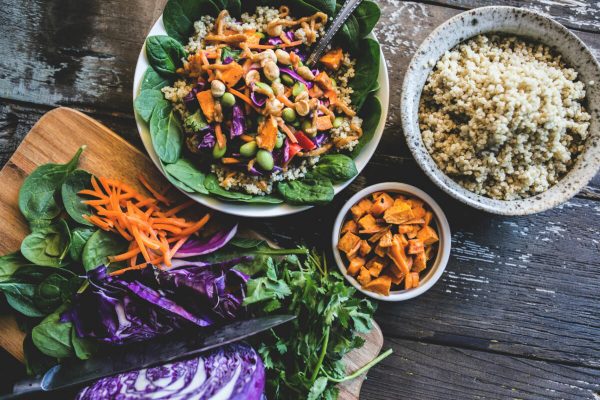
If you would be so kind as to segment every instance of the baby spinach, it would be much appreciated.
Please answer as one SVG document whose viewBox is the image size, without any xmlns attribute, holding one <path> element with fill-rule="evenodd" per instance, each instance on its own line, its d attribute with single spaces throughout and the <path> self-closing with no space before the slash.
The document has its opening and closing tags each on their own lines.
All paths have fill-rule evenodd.
<svg viewBox="0 0 600 400">
<path fill-rule="evenodd" d="M 353 14 L 359 26 L 360 36 L 362 38 L 366 37 L 373 29 L 379 20 L 381 15 L 381 11 L 378 5 L 374 2 L 370 0 L 363 0 L 357 8 Z"/>
<path fill-rule="evenodd" d="M 0 283 L 4 282 L 10 279 L 17 270 L 22 267 L 27 266 L 33 265 L 28 260 L 24 258 L 20 252 L 15 252 L 0 257 Z"/>
<path fill-rule="evenodd" d="M 242 9 L 242 1 L 240 0 L 226 0 L 226 5 L 225 9 L 227 9 L 231 15 L 237 18 L 241 17 Z"/>
<path fill-rule="evenodd" d="M 134 101 L 134 106 L 135 110 L 142 119 L 147 123 L 150 121 L 153 112 L 156 106 L 160 101 L 164 99 L 163 93 L 159 90 L 155 89 L 147 89 L 141 91 Z"/>
<path fill-rule="evenodd" d="M 171 81 L 163 77 L 155 71 L 152 67 L 148 67 L 143 76 L 141 86 L 141 91 L 148 90 L 159 90 L 166 86 L 170 85 Z"/>
<path fill-rule="evenodd" d="M 98 230 L 94 233 L 93 233 L 83 248 L 82 257 L 83 266 L 87 272 L 101 265 L 108 265 L 109 263 L 108 256 L 111 256 L 123 253 L 127 250 L 128 244 L 125 240 L 115 234 L 101 230 Z"/>
<path fill-rule="evenodd" d="M 187 44 L 189 38 L 192 34 L 194 29 L 194 22 L 198 20 L 205 15 L 209 15 L 216 16 L 222 8 L 217 6 L 212 0 L 169 0 L 164 9 L 163 16 L 163 22 L 168 35 L 177 40 L 183 44 Z"/>
<path fill-rule="evenodd" d="M 367 98 L 363 106 L 360 110 L 359 115 L 363 120 L 362 128 L 363 134 L 359 140 L 358 144 L 354 148 L 350 155 L 352 158 L 356 158 L 363 148 L 373 137 L 380 120 L 382 111 L 381 103 L 374 93 L 371 93 Z"/>
<path fill-rule="evenodd" d="M 215 174 L 210 174 L 205 177 L 204 184 L 208 192 L 224 200 L 261 204 L 274 204 L 283 203 L 282 199 L 272 196 L 264 195 L 266 196 L 256 196 L 244 193 L 226 190 L 219 185 L 218 179 Z"/>
<path fill-rule="evenodd" d="M 163 76 L 168 77 L 174 76 L 178 68 L 182 66 L 182 59 L 186 57 L 187 54 L 181 43 L 177 41 L 177 40 L 165 35 L 149 36 L 146 41 L 146 52 L 149 62 L 153 69 Z"/>
<path fill-rule="evenodd" d="M 67 223 L 61 219 L 57 223 L 36 229 L 21 242 L 21 254 L 28 260 L 36 265 L 54 267 L 61 267 L 70 247 L 70 232 Z"/>
<path fill-rule="evenodd" d="M 95 228 L 87 227 L 77 227 L 71 231 L 71 245 L 69 249 L 69 255 L 71 259 L 76 262 L 81 262 L 82 253 L 85 245 L 89 239 L 96 230 Z"/>
<path fill-rule="evenodd" d="M 23 350 L 26 369 L 28 375 L 30 376 L 41 375 L 56 364 L 57 360 L 40 352 L 34 344 L 30 334 L 28 334 L 23 341 Z"/>
<path fill-rule="evenodd" d="M 358 174 L 354 161 L 348 156 L 341 154 L 330 154 L 322 157 L 311 172 L 313 176 L 318 176 L 330 179 L 333 183 L 344 182 L 352 178 Z"/>
<path fill-rule="evenodd" d="M 81 201 L 85 200 L 78 194 L 79 191 L 90 188 L 92 175 L 86 171 L 77 169 L 70 173 L 61 187 L 61 195 L 63 204 L 66 212 L 74 221 L 80 224 L 91 226 L 92 224 L 82 217 L 86 215 L 90 214 L 90 208 Z"/>
<path fill-rule="evenodd" d="M 165 100 L 161 100 L 156 104 L 150 120 L 150 130 L 153 147 L 161 161 L 168 164 L 175 163 L 180 157 L 183 144 L 183 140 L 182 127 L 169 102 Z"/>
<path fill-rule="evenodd" d="M 281 194 L 286 201 L 292 204 L 304 205 L 311 204 L 325 204 L 331 201 L 334 196 L 334 190 L 331 182 L 328 178 L 312 177 L 306 177 L 300 180 L 286 181 L 279 182 L 278 189 Z"/>
<path fill-rule="evenodd" d="M 304 0 L 302 1 L 317 10 L 325 13 L 330 17 L 334 16 L 337 12 L 336 7 L 336 0 Z"/>
<path fill-rule="evenodd" d="M 188 160 L 181 158 L 174 163 L 165 165 L 165 169 L 168 174 L 175 179 L 196 192 L 204 194 L 208 194 L 208 192 L 204 185 L 205 175 Z"/>
<path fill-rule="evenodd" d="M 84 147 L 81 147 L 67 164 L 58 164 L 50 163 L 42 165 L 32 172 L 24 181 L 19 192 L 19 197 L 18 202 L 20 211 L 32 226 L 42 226 L 50 224 L 52 220 L 60 214 L 61 208 L 57 200 L 57 192 L 67 177 L 76 167 Z"/>
<path fill-rule="evenodd" d="M 63 306 L 48 316 L 32 329 L 32 340 L 36 347 L 44 354 L 48 356 L 60 359 L 70 357 L 74 355 L 71 333 L 73 328 L 71 322 L 60 322 L 60 315 L 67 308 Z"/>
<path fill-rule="evenodd" d="M 62 304 L 71 299 L 83 282 L 83 279 L 78 277 L 73 274 L 64 273 L 69 270 L 64 269 L 59 273 L 53 273 L 37 285 L 35 291 L 34 302 L 37 308 L 46 314 L 50 313 L 57 309 Z"/>
<path fill-rule="evenodd" d="M 351 95 L 351 102 L 357 109 L 361 109 L 365 100 L 370 93 L 377 88 L 378 82 L 380 59 L 380 48 L 378 42 L 372 39 L 368 38 L 362 40 L 359 45 L 361 52 L 357 54 L 357 59 L 355 69 L 355 76 L 350 82 L 353 92 Z"/>
<path fill-rule="evenodd" d="M 353 53 L 357 51 L 360 35 L 360 28 L 358 23 L 354 15 L 350 15 L 350 16 L 345 22 L 340 29 L 336 35 L 334 39 L 334 43 Z M 340 11 L 343 5 L 343 2 L 338 2 L 336 6 L 336 15 Z"/>
<path fill-rule="evenodd" d="M 78 358 L 82 360 L 86 360 L 93 356 L 93 355 L 97 353 L 99 347 L 97 343 L 93 340 L 88 338 L 82 338 L 78 336 L 76 331 L 73 327 L 71 330 L 71 341 L 75 355 Z"/>
</svg>

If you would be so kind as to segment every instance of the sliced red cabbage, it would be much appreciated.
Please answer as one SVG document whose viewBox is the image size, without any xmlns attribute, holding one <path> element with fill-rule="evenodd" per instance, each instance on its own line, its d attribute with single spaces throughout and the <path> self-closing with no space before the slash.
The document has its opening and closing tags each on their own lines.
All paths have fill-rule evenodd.
<svg viewBox="0 0 600 400">
<path fill-rule="evenodd" d="M 289 68 L 280 68 L 280 72 L 288 75 L 297 81 L 301 82 L 302 83 L 309 89 L 313 88 L 313 83 L 307 81 L 303 78 L 296 72 Z"/>
<path fill-rule="evenodd" d="M 199 89 L 198 87 L 194 87 L 183 99 L 184 103 L 188 109 L 188 110 L 193 111 L 195 111 L 199 106 L 198 99 L 197 101 L 196 94 L 198 93 Z"/>
<path fill-rule="evenodd" d="M 240 104 L 236 103 L 232 109 L 232 113 L 230 133 L 230 138 L 233 139 L 238 136 L 242 135 L 246 131 L 245 121 L 245 117 L 244 112 Z"/>
<path fill-rule="evenodd" d="M 329 136 L 327 134 L 323 133 L 320 133 L 322 134 L 318 134 L 314 139 L 312 139 L 315 144 L 317 147 L 321 147 L 327 140 Z"/>
<path fill-rule="evenodd" d="M 268 96 L 252 91 L 250 95 L 250 97 L 254 105 L 258 107 L 261 107 L 265 105 Z"/>
<path fill-rule="evenodd" d="M 234 344 L 223 347 L 197 358 L 166 364 L 162 366 L 139 370 L 101 379 L 81 391 L 77 396 L 77 400 L 103 400 L 107 399 L 134 400 L 146 399 L 171 400 L 258 400 L 262 398 L 265 387 L 265 371 L 263 363 L 257 352 L 246 344 Z"/>
<path fill-rule="evenodd" d="M 216 138 L 212 130 L 212 128 L 210 128 L 211 130 L 206 133 L 203 137 L 199 145 L 198 146 L 199 149 L 211 149 L 215 146 L 216 142 Z"/>
<path fill-rule="evenodd" d="M 174 258 L 185 258 L 203 255 L 211 253 L 225 246 L 236 234 L 238 225 L 237 224 L 232 227 L 233 228 L 222 230 L 206 241 L 202 241 L 194 238 L 190 238 L 177 252 L 174 256 Z"/>
</svg>

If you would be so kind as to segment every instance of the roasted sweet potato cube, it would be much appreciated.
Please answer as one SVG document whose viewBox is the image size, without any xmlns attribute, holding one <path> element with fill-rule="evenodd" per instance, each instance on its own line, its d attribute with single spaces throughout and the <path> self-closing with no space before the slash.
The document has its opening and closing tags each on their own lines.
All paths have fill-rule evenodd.
<svg viewBox="0 0 600 400">
<path fill-rule="evenodd" d="M 381 238 L 379 241 L 379 247 L 385 248 L 391 246 L 393 241 L 393 236 L 390 230 L 388 230 Z"/>
<path fill-rule="evenodd" d="M 431 211 L 427 211 L 424 217 L 425 223 L 423 224 L 428 225 L 430 225 L 431 221 L 433 217 L 433 213 Z"/>
<path fill-rule="evenodd" d="M 352 233 L 357 234 L 359 229 L 357 223 L 353 220 L 349 220 L 345 222 L 341 230 L 342 235 L 343 234 L 347 232 L 351 232 Z"/>
<path fill-rule="evenodd" d="M 433 246 L 426 246 L 425 250 L 425 254 L 426 260 L 430 260 L 433 256 Z"/>
<path fill-rule="evenodd" d="M 393 243 L 388 252 L 388 256 L 390 257 L 393 262 L 392 268 L 395 265 L 400 272 L 406 275 L 410 270 L 409 261 L 406 255 L 403 247 L 400 242 L 399 235 L 394 235 Z"/>
<path fill-rule="evenodd" d="M 424 225 L 425 220 L 423 219 L 425 218 L 413 218 L 403 223 L 403 224 L 410 225 Z"/>
<path fill-rule="evenodd" d="M 366 256 L 371 252 L 372 248 L 369 244 L 367 240 L 361 240 L 361 244 L 359 250 L 360 255 L 364 257 Z"/>
<path fill-rule="evenodd" d="M 363 230 L 370 230 L 377 226 L 377 224 L 375 219 L 371 214 L 367 214 L 363 216 L 363 217 L 359 219 L 358 223 L 359 227 Z"/>
<path fill-rule="evenodd" d="M 394 267 L 395 268 L 387 268 L 385 271 L 384 275 L 390 276 L 394 284 L 399 285 L 403 280 L 405 276 L 404 274 Z"/>
<path fill-rule="evenodd" d="M 398 233 L 403 234 L 405 234 L 412 231 L 413 230 L 413 226 L 411 225 L 403 224 L 398 226 Z"/>
<path fill-rule="evenodd" d="M 369 211 L 372 205 L 371 201 L 367 199 L 363 199 L 360 201 L 350 209 L 352 214 L 355 220 L 359 219 Z"/>
<path fill-rule="evenodd" d="M 358 275 L 357 280 L 361 285 L 362 286 L 364 286 L 371 281 L 371 275 L 368 269 L 362 267 Z"/>
<path fill-rule="evenodd" d="M 410 273 L 412 280 L 411 278 L 412 288 L 414 288 L 418 287 L 420 282 L 420 278 L 418 272 L 412 272 Z"/>
<path fill-rule="evenodd" d="M 384 213 L 384 219 L 387 223 L 396 224 L 401 224 L 409 220 L 413 219 L 413 214 L 409 204 L 405 202 L 396 202 L 393 206 L 387 209 Z"/>
<path fill-rule="evenodd" d="M 366 259 L 359 257 L 354 257 L 350 262 L 350 263 L 347 269 L 347 273 L 352 276 L 357 276 L 355 275 L 359 272 L 360 268 L 365 266 Z"/>
<path fill-rule="evenodd" d="M 373 277 L 378 277 L 384 267 L 384 263 L 383 260 L 378 257 L 376 257 L 368 262 L 366 266 L 370 273 Z"/>
<path fill-rule="evenodd" d="M 408 248 L 407 253 L 412 255 L 417 254 L 424 252 L 424 244 L 418 239 L 412 239 L 408 241 Z"/>
<path fill-rule="evenodd" d="M 393 206 L 394 200 L 386 193 L 382 193 L 374 202 L 370 210 L 371 213 L 376 216 L 380 216 L 388 209 Z"/>
<path fill-rule="evenodd" d="M 412 271 L 420 272 L 424 270 L 426 267 L 426 258 L 425 251 L 423 251 L 415 255 L 413 264 L 412 269 Z"/>
<path fill-rule="evenodd" d="M 396 203 L 397 202 L 405 202 L 407 198 L 404 195 L 400 194 L 396 194 L 393 196 L 395 200 L 395 205 Z"/>
<path fill-rule="evenodd" d="M 417 238 L 421 240 L 425 245 L 430 245 L 437 242 L 439 240 L 438 236 L 436 232 L 433 228 L 429 226 L 424 226 L 417 234 Z"/>
<path fill-rule="evenodd" d="M 383 229 L 373 234 L 368 240 L 369 242 L 374 243 L 378 242 L 388 231 L 389 233 L 389 226 L 388 226 Z"/>
<path fill-rule="evenodd" d="M 384 275 L 373 280 L 362 286 L 364 289 L 387 296 L 389 295 L 390 290 L 392 281 L 391 277 Z"/>
<path fill-rule="evenodd" d="M 347 254 L 347 255 L 353 252 L 356 252 L 360 245 L 361 238 L 351 232 L 346 232 L 340 239 L 338 243 L 338 249 L 343 252 Z"/>
<path fill-rule="evenodd" d="M 388 248 L 383 248 L 378 245 L 373 249 L 374 253 L 380 257 L 385 257 L 388 253 Z"/>
<path fill-rule="evenodd" d="M 410 239 L 412 239 L 416 238 L 418 233 L 420 229 L 420 226 L 418 225 L 410 225 L 414 228 L 411 231 L 407 232 L 406 236 Z"/>
<path fill-rule="evenodd" d="M 408 245 L 408 241 L 404 234 L 397 234 L 395 235 L 394 236 L 395 240 L 398 240 L 401 245 L 403 248 L 407 246 Z"/>
<path fill-rule="evenodd" d="M 422 207 L 418 206 L 420 207 L 413 207 L 412 209 L 414 217 L 419 219 L 424 218 L 426 214 L 426 210 Z"/>
</svg>

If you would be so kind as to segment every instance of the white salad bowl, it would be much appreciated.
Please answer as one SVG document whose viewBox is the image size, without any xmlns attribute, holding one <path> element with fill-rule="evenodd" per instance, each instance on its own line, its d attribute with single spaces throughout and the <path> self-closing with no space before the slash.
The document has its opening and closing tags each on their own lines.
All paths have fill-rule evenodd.
<svg viewBox="0 0 600 400">
<path fill-rule="evenodd" d="M 420 46 L 413 58 L 404 78 L 401 100 L 402 125 L 407 143 L 416 161 L 433 182 L 450 195 L 468 205 L 491 213 L 505 215 L 521 215 L 537 213 L 554 207 L 566 201 L 578 193 L 594 176 L 600 167 L 600 83 L 600 66 L 586 45 L 574 34 L 557 22 L 538 13 L 520 8 L 500 6 L 492 6 L 474 9 L 460 14 L 448 20 L 433 31 Z M 424 145 L 419 127 L 418 112 L 422 89 L 435 64 L 444 54 L 460 43 L 480 34 L 495 33 L 512 34 L 540 42 L 557 51 L 568 65 L 577 71 L 579 80 L 586 85 L 586 107 L 591 116 L 589 135 L 585 143 L 585 148 L 569 171 L 558 183 L 542 193 L 525 199 L 505 201 L 493 199 L 476 194 L 464 188 L 440 170 Z"/>
<path fill-rule="evenodd" d="M 270 205 L 237 203 L 223 201 L 210 195 L 192 194 L 182 191 L 186 195 L 199 203 L 216 210 L 229 214 L 245 217 L 275 217 L 288 215 L 307 210 L 313 206 L 298 206 L 284 203 Z M 384 53 L 380 49 L 379 88 L 376 94 L 381 103 L 382 111 L 378 125 L 370 142 L 365 145 L 358 156 L 354 160 L 359 174 L 363 170 L 373 155 L 377 147 L 383 133 L 385 122 L 387 118 L 389 102 L 389 84 Z M 153 147 L 148 125 L 134 112 L 137 128 L 145 148 L 157 168 L 166 176 L 159 159 Z M 139 55 L 134 75 L 133 98 L 135 99 L 139 93 L 142 79 L 145 71 L 150 66 L 146 55 L 144 43 Z M 163 22 L 162 14 L 150 31 L 147 36 L 167 34 Z M 333 186 L 336 195 L 352 182 L 354 178 Z"/>
<path fill-rule="evenodd" d="M 451 237 L 450 226 L 444 213 L 438 204 L 428 194 L 413 186 L 395 182 L 386 182 L 370 186 L 358 192 L 347 201 L 340 211 L 335 221 L 332 234 L 332 249 L 337 266 L 342 274 L 355 288 L 373 299 L 392 302 L 402 301 L 414 298 L 428 291 L 441 277 L 448 263 L 451 247 Z M 427 271 L 424 277 L 420 279 L 420 283 L 418 287 L 406 290 L 391 291 L 388 296 L 364 290 L 355 278 L 347 274 L 346 267 L 338 247 L 342 225 L 351 208 L 362 199 L 376 192 L 392 192 L 410 195 L 422 200 L 432 211 L 434 215 L 434 220 L 439 238 L 437 254 L 432 264 L 427 266 Z"/>
</svg>

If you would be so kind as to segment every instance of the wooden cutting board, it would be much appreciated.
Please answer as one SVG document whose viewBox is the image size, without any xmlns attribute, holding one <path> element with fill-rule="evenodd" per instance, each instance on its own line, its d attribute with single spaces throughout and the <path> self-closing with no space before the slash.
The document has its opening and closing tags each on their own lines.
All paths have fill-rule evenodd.
<svg viewBox="0 0 600 400">
<path fill-rule="evenodd" d="M 80 159 L 79 167 L 100 176 L 108 176 L 125 181 L 141 190 L 137 178 L 138 173 L 142 173 L 154 187 L 164 188 L 168 183 L 149 158 L 109 129 L 93 119 L 75 110 L 67 108 L 58 108 L 45 114 L 31 130 L 8 162 L 0 172 L 0 221 L 2 221 L 3 234 L 0 240 L 0 256 L 18 250 L 22 240 L 30 231 L 18 208 L 18 193 L 24 178 L 40 165 L 48 162 L 63 163 L 69 161 L 80 146 L 87 146 Z M 363 347 L 348 354 L 345 360 L 349 371 L 353 371 L 367 363 L 378 354 L 383 344 L 383 338 L 380 328 L 376 325 L 365 337 L 367 341 Z M 0 346 L 19 360 L 23 361 L 22 345 L 24 333 L 19 330 L 12 315 L 0 315 Z M 358 399 L 364 377 L 340 386 L 340 399 L 349 400 Z"/>
</svg>

